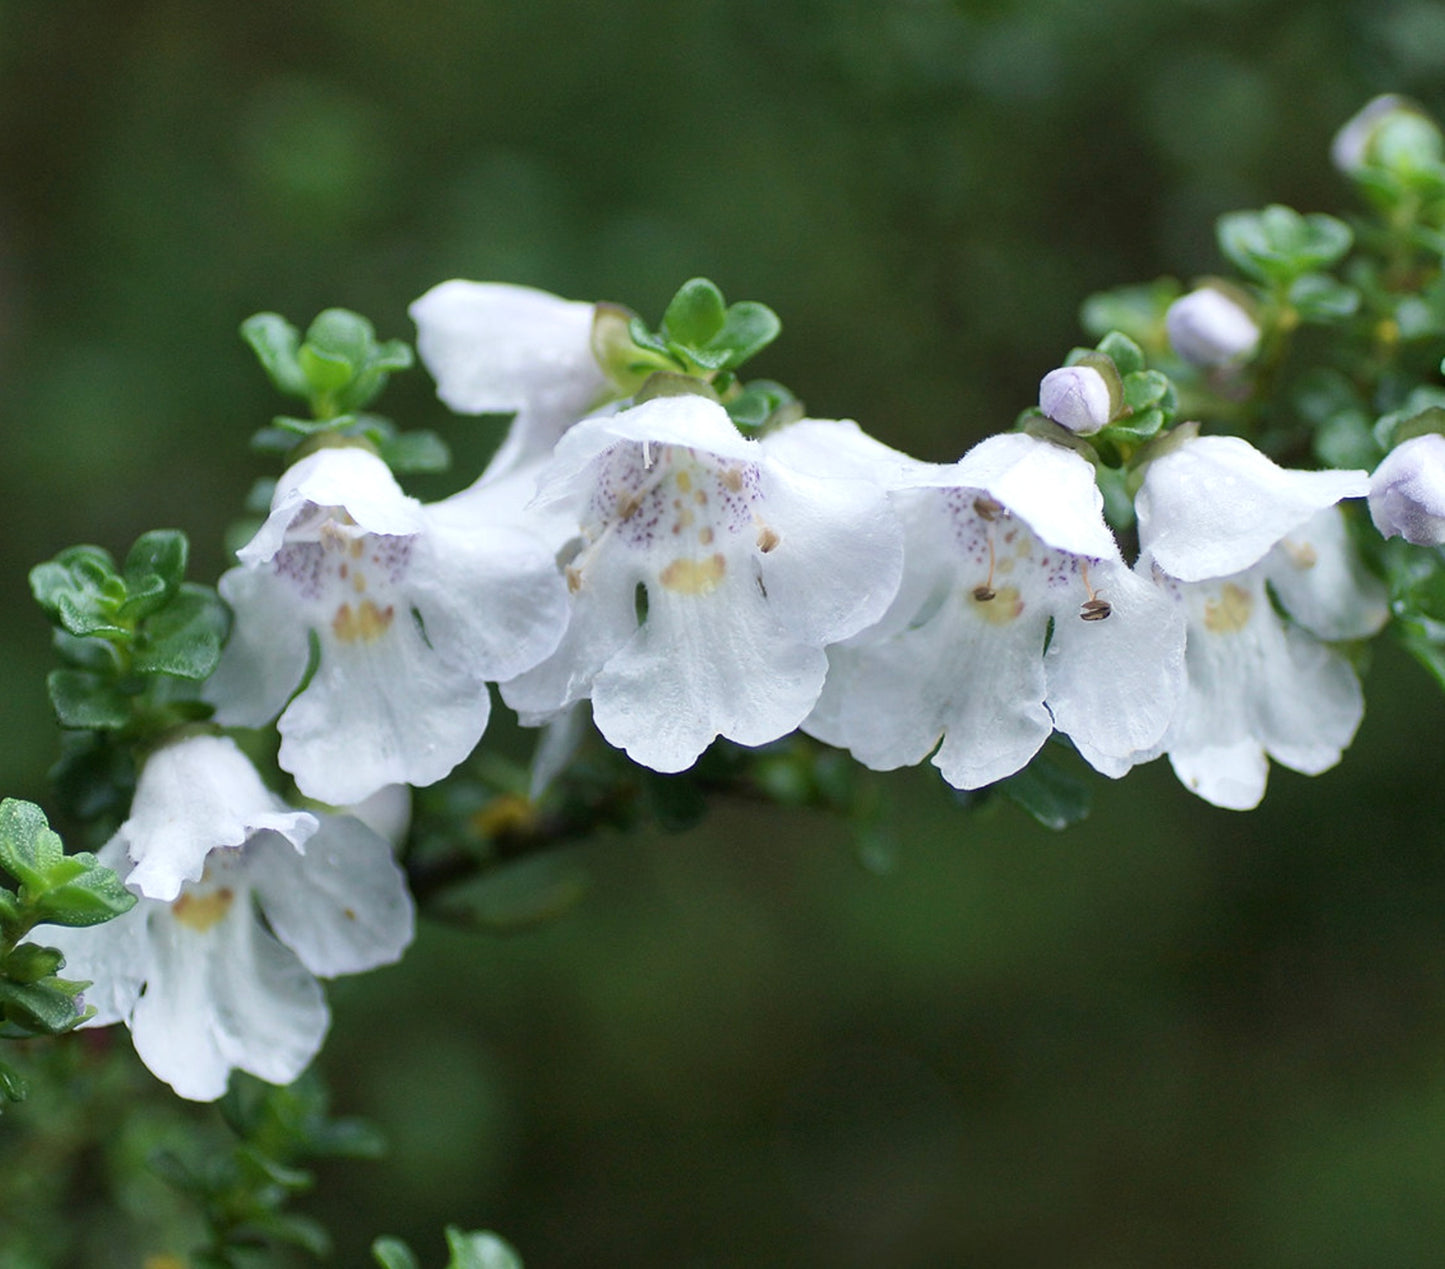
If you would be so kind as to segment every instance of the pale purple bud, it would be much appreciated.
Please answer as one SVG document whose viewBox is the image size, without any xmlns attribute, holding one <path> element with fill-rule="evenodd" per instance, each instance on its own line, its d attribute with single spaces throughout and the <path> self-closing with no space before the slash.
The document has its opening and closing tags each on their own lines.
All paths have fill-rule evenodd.
<svg viewBox="0 0 1445 1269">
<path fill-rule="evenodd" d="M 1440 130 L 1429 116 L 1407 99 L 1395 94 L 1385 94 L 1372 99 L 1337 132 L 1331 146 L 1331 158 L 1337 169 L 1352 177 L 1372 165 L 1405 171 L 1427 167 L 1440 161 L 1442 145 Z"/>
<path fill-rule="evenodd" d="M 1049 418 L 1072 432 L 1085 434 L 1096 432 L 1108 424 L 1112 414 L 1112 403 L 1109 385 L 1102 374 L 1090 365 L 1076 365 L 1053 369 L 1040 381 L 1039 408 Z"/>
<path fill-rule="evenodd" d="M 1385 538 L 1399 536 L 1416 545 L 1435 546 L 1445 545 L 1445 436 L 1429 432 L 1406 440 L 1385 457 L 1371 476 L 1368 503 L 1374 525 Z"/>
<path fill-rule="evenodd" d="M 1216 288 L 1206 286 L 1198 289 L 1173 302 L 1166 313 L 1166 327 L 1171 344 L 1180 357 L 1191 364 L 1205 368 L 1219 367 L 1247 360 L 1258 348 L 1260 329 L 1251 314 L 1237 301 Z"/>
</svg>

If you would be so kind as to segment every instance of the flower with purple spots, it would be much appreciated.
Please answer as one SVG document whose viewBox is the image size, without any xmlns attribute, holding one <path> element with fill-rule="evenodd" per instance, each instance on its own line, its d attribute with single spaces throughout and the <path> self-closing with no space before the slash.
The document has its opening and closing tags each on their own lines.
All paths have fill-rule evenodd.
<svg viewBox="0 0 1445 1269">
<path fill-rule="evenodd" d="M 599 731 L 638 762 L 661 772 L 685 769 L 719 735 L 750 745 L 766 743 L 795 729 L 817 700 L 827 668 L 824 645 L 849 636 L 881 616 L 897 586 L 902 559 L 901 534 L 882 489 L 869 480 L 821 474 L 774 445 L 789 429 L 760 441 L 741 436 L 722 407 L 699 395 L 658 398 L 615 414 L 587 419 L 567 431 L 539 482 L 538 506 L 550 512 L 569 508 L 580 531 L 564 570 L 574 614 L 560 647 L 547 661 L 502 686 L 503 698 L 529 722 L 540 722 L 587 698 Z"/>
<path fill-rule="evenodd" d="M 830 650 L 828 684 L 803 729 L 879 770 L 917 763 L 930 754 L 949 784 L 969 790 L 995 782 L 1025 767 L 1054 728 L 1069 735 L 1085 758 L 1109 775 L 1119 758 L 1158 740 L 1168 725 L 1182 687 L 1183 632 L 1179 618 L 1159 588 L 1125 564 L 1102 515 L 1102 501 L 1089 464 L 1079 454 L 1034 437 L 1016 433 L 987 438 L 956 464 L 898 472 L 891 493 L 906 534 L 906 571 L 896 599 L 878 624 Z M 885 470 L 890 463 L 860 452 L 860 465 Z"/>
<path fill-rule="evenodd" d="M 382 460 L 360 448 L 328 448 L 300 460 L 279 481 L 269 517 L 218 586 L 236 614 L 232 636 L 206 691 L 224 725 L 261 726 L 279 713 L 280 761 L 306 795 L 333 804 L 356 803 L 386 784 L 428 785 L 444 777 L 469 754 L 485 730 L 490 707 L 487 683 L 507 679 L 533 666 L 556 647 L 566 621 L 566 594 L 552 553 L 536 536 L 490 510 L 488 497 L 475 493 L 427 506 L 403 494 Z"/>
</svg>

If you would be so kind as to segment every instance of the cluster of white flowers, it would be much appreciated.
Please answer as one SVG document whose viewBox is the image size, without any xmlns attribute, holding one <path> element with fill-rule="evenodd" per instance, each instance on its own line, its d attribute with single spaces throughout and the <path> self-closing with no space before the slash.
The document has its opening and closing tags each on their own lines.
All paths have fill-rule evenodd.
<svg viewBox="0 0 1445 1269">
<path fill-rule="evenodd" d="M 1177 433 L 1145 467 L 1137 495 L 1138 556 L 1130 562 L 1105 519 L 1095 469 L 1077 445 L 1019 431 L 987 438 L 951 465 L 922 462 L 882 445 L 849 421 L 800 420 L 750 438 L 705 391 L 624 401 L 591 354 L 593 307 L 520 287 L 448 281 L 413 305 L 421 352 L 445 402 L 458 411 L 515 413 L 499 455 L 471 488 L 432 506 L 407 496 L 373 452 L 349 445 L 313 450 L 279 480 L 268 518 L 220 583 L 236 627 L 207 693 L 222 726 L 278 726 L 280 763 L 308 799 L 349 811 L 294 810 L 279 802 L 232 741 L 204 732 L 175 739 L 145 760 L 131 816 L 103 853 L 142 901 L 113 924 L 57 935 L 76 975 L 94 979 L 95 1025 L 126 1020 L 144 1061 L 186 1097 L 218 1097 L 233 1067 L 279 1082 L 293 1078 L 318 1050 L 328 1019 L 317 979 L 391 962 L 411 939 L 413 910 L 390 844 L 405 816 L 378 832 L 376 804 L 445 778 L 475 747 L 488 722 L 491 683 L 528 726 L 567 720 L 584 700 L 603 738 L 662 773 L 687 769 L 718 736 L 756 747 L 800 729 L 880 770 L 932 760 L 950 785 L 974 790 L 1022 770 L 1055 730 L 1110 778 L 1166 753 L 1184 785 L 1218 807 L 1251 808 L 1263 797 L 1269 759 L 1310 775 L 1337 763 L 1363 715 L 1362 691 L 1343 645 L 1376 632 L 1388 618 L 1383 589 L 1355 558 L 1340 501 L 1366 497 L 1380 531 L 1438 544 L 1445 536 L 1445 465 L 1438 436 L 1398 450 L 1378 471 L 1286 471 L 1241 439 Z M 1181 353 L 1213 366 L 1249 355 L 1258 330 L 1218 292 L 1202 291 L 1170 317 Z M 1118 407 L 1098 371 L 1082 366 L 1045 377 L 1040 406 L 1070 432 L 1097 432 Z"/>
</svg>

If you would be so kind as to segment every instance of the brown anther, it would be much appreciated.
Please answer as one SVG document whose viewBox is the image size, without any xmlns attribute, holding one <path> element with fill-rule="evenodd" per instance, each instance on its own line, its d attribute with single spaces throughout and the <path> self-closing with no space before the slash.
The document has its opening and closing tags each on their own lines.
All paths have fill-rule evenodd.
<svg viewBox="0 0 1445 1269">
<path fill-rule="evenodd" d="M 998 519 L 1005 511 L 1004 505 L 986 495 L 981 495 L 974 500 L 973 507 L 976 514 L 985 521 L 992 522 Z"/>
<path fill-rule="evenodd" d="M 996 596 L 996 591 L 986 585 L 980 585 L 972 590 L 972 595 L 975 601 L 982 602 L 987 602 L 993 600 Z"/>
<path fill-rule="evenodd" d="M 777 547 L 780 541 L 780 536 L 772 529 L 766 526 L 761 526 L 757 536 L 757 544 L 761 553 L 768 553 Z"/>
<path fill-rule="evenodd" d="M 1083 621 L 1099 621 L 1107 619 L 1111 615 L 1112 607 L 1108 602 L 1095 596 L 1081 606 L 1080 616 Z"/>
</svg>

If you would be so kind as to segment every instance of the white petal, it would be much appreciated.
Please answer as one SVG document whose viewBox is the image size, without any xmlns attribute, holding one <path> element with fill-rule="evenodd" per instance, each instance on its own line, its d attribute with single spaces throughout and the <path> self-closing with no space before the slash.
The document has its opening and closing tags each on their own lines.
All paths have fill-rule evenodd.
<svg viewBox="0 0 1445 1269">
<path fill-rule="evenodd" d="M 254 834 L 268 829 L 283 835 L 293 847 L 300 850 L 318 827 L 314 815 L 288 809 L 263 783 L 249 760 L 230 739 L 207 735 L 192 735 L 153 751 L 141 770 L 130 815 L 118 834 L 135 866 L 125 881 L 152 899 L 172 900 L 179 894 L 183 882 L 200 880 L 207 855 L 215 848 L 241 846 Z"/>
<path fill-rule="evenodd" d="M 1097 595 L 1111 606 L 1107 619 L 1085 621 L 1076 613 L 1059 615 L 1047 655 L 1048 703 L 1058 730 L 1070 736 L 1087 759 L 1106 774 L 1120 775 L 1119 763 L 1158 744 L 1174 717 L 1185 687 L 1185 630 L 1181 608 L 1160 586 L 1121 565 L 1101 565 L 1091 573 Z"/>
<path fill-rule="evenodd" d="M 1103 503 L 1090 464 L 1077 453 L 1024 433 L 1008 433 L 987 437 L 950 468 L 944 468 L 927 482 L 940 486 L 956 486 L 983 490 L 1026 523 L 1046 544 L 1074 555 L 1100 559 L 1119 559 L 1118 547 L 1102 516 Z"/>
<path fill-rule="evenodd" d="M 1343 509 L 1330 506 L 1281 540 L 1266 558 L 1261 567 L 1287 613 L 1316 636 L 1328 640 L 1362 639 L 1377 634 L 1390 617 L 1385 585 L 1368 571 L 1350 539 Z"/>
<path fill-rule="evenodd" d="M 234 612 L 232 628 L 217 669 L 202 687 L 202 697 L 216 708 L 216 720 L 224 726 L 262 727 L 276 717 L 303 679 L 311 655 L 306 624 L 298 615 L 294 588 L 267 568 L 241 568 L 227 570 L 218 583 L 218 591 Z"/>
<path fill-rule="evenodd" d="M 1229 810 L 1250 810 L 1257 806 L 1264 796 L 1268 772 L 1268 764 L 1263 747 L 1252 738 L 1242 737 L 1229 744 L 1206 744 L 1169 750 L 1169 761 L 1178 778 L 1185 787 L 1213 805 Z"/>
<path fill-rule="evenodd" d="M 236 553 L 243 564 L 254 565 L 270 560 L 288 537 L 294 537 L 298 521 L 304 522 L 317 508 L 343 508 L 349 518 L 362 532 L 405 537 L 419 532 L 422 526 L 421 504 L 401 491 L 385 462 L 371 452 L 351 446 L 322 449 L 296 463 L 281 476 L 274 493 L 270 515 L 249 543 Z"/>
<path fill-rule="evenodd" d="M 239 1068 L 276 1085 L 293 1082 L 319 1050 L 330 1019 L 318 982 L 295 957 L 262 928 L 251 909 L 249 894 L 243 889 L 235 893 L 229 912 L 203 930 L 193 929 L 162 910 L 151 916 L 151 968 L 145 993 L 137 1003 L 130 1023 L 136 1050 L 149 1069 L 182 1096 L 194 1100 L 213 1100 L 224 1093 L 230 1069 Z"/>
<path fill-rule="evenodd" d="M 486 728 L 491 704 L 484 679 L 475 669 L 454 659 L 447 645 L 430 645 L 410 613 L 399 613 L 380 637 L 342 642 L 329 631 L 320 633 L 321 657 L 313 679 L 284 712 L 277 725 L 282 738 L 278 759 L 306 795 L 337 806 L 359 802 L 386 784 L 430 785 L 445 776 L 472 751 Z"/>
<path fill-rule="evenodd" d="M 1401 536 L 1415 545 L 1434 546 L 1445 544 L 1445 436 L 1429 433 L 1405 440 L 1383 459 L 1370 478 L 1369 509 L 1374 524 L 1383 537 Z"/>
<path fill-rule="evenodd" d="M 912 483 L 939 470 L 939 465 L 923 462 L 886 445 L 867 434 L 854 421 L 802 419 L 766 436 L 761 443 L 770 456 L 797 471 L 816 476 L 835 476 L 865 479 L 889 489 Z"/>
<path fill-rule="evenodd" d="M 1239 437 L 1212 436 L 1195 438 L 1150 463 L 1136 502 L 1141 545 L 1166 573 L 1184 582 L 1231 576 L 1257 563 L 1277 542 L 1312 518 L 1316 512 L 1346 497 L 1364 496 L 1369 484 L 1364 471 L 1297 471 L 1282 469 Z"/>
<path fill-rule="evenodd" d="M 414 908 L 402 873 L 387 841 L 351 815 L 327 815 L 303 857 L 272 836 L 257 840 L 248 849 L 248 869 L 270 928 L 313 974 L 326 977 L 359 972 L 398 960 L 414 934 Z"/>
<path fill-rule="evenodd" d="M 610 659 L 593 684 L 593 720 L 604 737 L 640 764 L 665 773 L 686 769 L 719 734 L 746 745 L 762 744 L 794 731 L 817 699 L 826 671 L 826 658 L 820 647 L 807 645 L 780 626 L 752 576 L 731 577 L 705 595 L 679 594 L 661 586 L 651 589 L 647 618 L 626 646 Z"/>
</svg>

